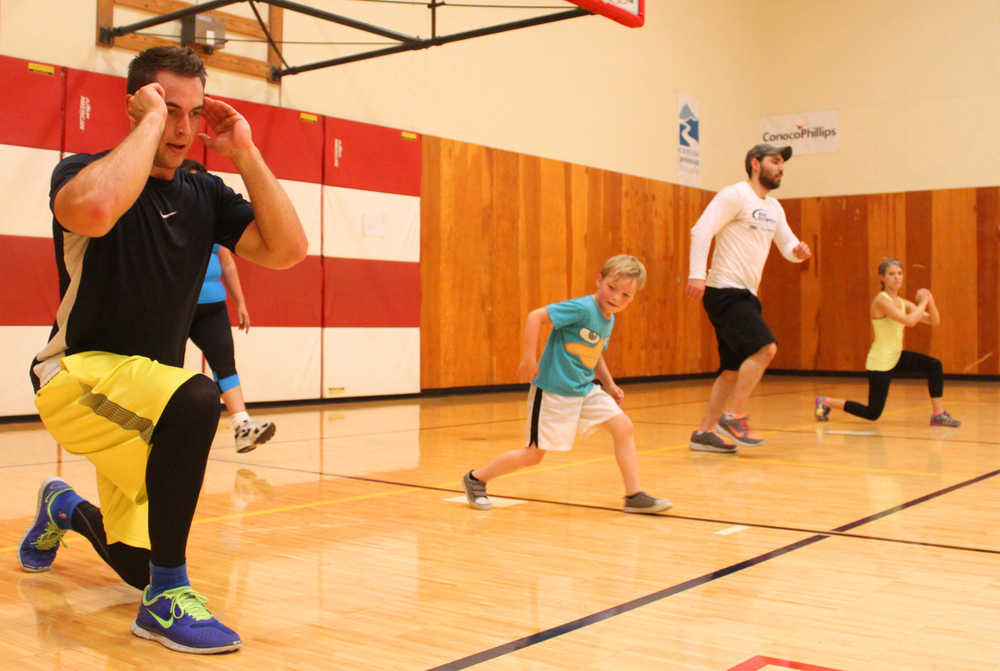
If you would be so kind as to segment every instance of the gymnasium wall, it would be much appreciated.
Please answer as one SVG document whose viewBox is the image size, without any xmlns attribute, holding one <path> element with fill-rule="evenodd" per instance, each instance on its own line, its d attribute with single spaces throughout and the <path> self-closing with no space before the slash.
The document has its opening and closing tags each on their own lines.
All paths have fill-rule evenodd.
<svg viewBox="0 0 1000 671">
<path fill-rule="evenodd" d="M 553 301 L 590 293 L 604 259 L 623 250 L 646 261 L 650 281 L 626 312 L 619 315 L 606 359 L 614 376 L 633 377 L 710 372 L 718 366 L 713 333 L 700 305 L 682 295 L 688 271 L 689 229 L 712 196 L 711 192 L 438 138 L 424 137 L 423 243 L 422 384 L 426 388 L 515 383 L 524 318 L 530 310 Z M 760 293 L 765 315 L 779 342 L 778 354 L 771 367 L 796 370 L 861 371 L 872 336 L 867 307 L 880 286 L 874 269 L 887 254 L 898 256 L 905 265 L 904 293 L 911 297 L 920 286 L 932 289 L 942 315 L 942 325 L 907 328 L 906 346 L 941 358 L 946 373 L 994 375 L 1000 371 L 1000 319 L 996 307 L 1000 292 L 1000 186 L 852 196 L 782 199 L 792 230 L 814 250 L 814 257 L 801 265 L 788 262 L 772 247 Z"/>
<path fill-rule="evenodd" d="M 242 260 L 237 261 L 252 323 L 249 335 L 234 329 L 239 371 L 247 400 L 265 401 L 412 393 L 420 390 L 420 137 L 416 133 L 227 98 L 250 120 L 257 145 L 296 207 L 309 239 L 308 259 L 288 271 L 271 271 Z M 27 374 L 29 362 L 46 342 L 59 300 L 47 195 L 50 175 L 61 153 L 96 152 L 115 145 L 129 132 L 124 107 L 125 78 L 0 56 L 0 86 L 19 95 L 0 97 L 0 177 L 7 186 L 0 202 L 0 266 L 6 271 L 0 292 L 0 415 L 34 414 Z M 206 150 L 199 141 L 190 152 L 237 191 L 247 193 L 234 167 L 228 160 Z M 202 370 L 198 351 L 190 345 L 185 366 Z M 230 299 L 230 316 L 237 314 Z"/>
<path fill-rule="evenodd" d="M 784 198 L 965 188 L 1000 185 L 1000 137 L 995 129 L 1000 115 L 1000 51 L 1000 4 L 994 0 L 963 0 L 957 4 L 924 0 L 843 1 L 802 3 L 789 0 L 759 2 L 760 40 L 755 50 L 762 59 L 758 72 L 758 90 L 747 112 L 764 115 L 838 109 L 841 127 L 839 152 L 794 157 L 779 195 Z"/>
<path fill-rule="evenodd" d="M 917 288 L 926 287 L 932 290 L 943 320 L 940 326 L 919 325 L 905 330 L 905 347 L 941 358 L 946 374 L 996 375 L 1000 370 L 1000 320 L 997 308 L 1000 291 L 1000 187 L 989 187 L 783 200 L 783 205 L 795 231 L 813 248 L 814 258 L 802 265 L 787 263 L 774 248 L 768 260 L 760 293 L 766 318 L 780 344 L 772 367 L 801 370 L 861 371 L 872 336 L 867 307 L 880 287 L 876 267 L 887 256 L 899 258 L 904 266 L 904 294 L 912 300 Z"/>
</svg>

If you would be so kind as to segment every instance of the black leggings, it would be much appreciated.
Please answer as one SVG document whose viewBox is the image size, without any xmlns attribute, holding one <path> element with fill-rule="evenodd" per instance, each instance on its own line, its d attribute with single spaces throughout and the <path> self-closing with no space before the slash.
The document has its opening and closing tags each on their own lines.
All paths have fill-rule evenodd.
<svg viewBox="0 0 1000 671">
<path fill-rule="evenodd" d="M 237 374 L 233 341 L 226 301 L 217 302 L 197 305 L 195 315 L 189 333 L 191 339 L 204 355 L 211 369 L 220 381 Z"/>
<path fill-rule="evenodd" d="M 220 410 L 218 389 L 214 382 L 203 375 L 195 375 L 176 390 L 166 406 L 152 434 L 151 449 L 146 470 L 146 486 L 149 504 L 148 520 L 151 550 L 128 545 L 119 542 L 108 544 L 100 509 L 87 502 L 80 503 L 74 511 L 71 520 L 73 530 L 85 536 L 105 562 L 127 583 L 141 590 L 149 583 L 149 562 L 166 567 L 176 567 L 185 563 L 187 539 L 203 481 L 208 455 L 217 428 Z"/>
<path fill-rule="evenodd" d="M 868 371 L 869 383 L 869 398 L 867 406 L 853 401 L 845 401 L 844 410 L 853 415 L 870 420 L 877 420 L 883 412 L 892 378 L 899 373 L 919 373 L 926 376 L 930 398 L 939 398 L 943 396 L 943 369 L 940 361 L 930 356 L 904 350 L 895 367 L 888 371 Z"/>
</svg>

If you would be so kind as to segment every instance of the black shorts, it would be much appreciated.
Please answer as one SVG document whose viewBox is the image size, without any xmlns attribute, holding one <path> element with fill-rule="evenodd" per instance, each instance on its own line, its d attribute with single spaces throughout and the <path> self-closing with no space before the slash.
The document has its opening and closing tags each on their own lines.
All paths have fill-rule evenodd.
<svg viewBox="0 0 1000 671">
<path fill-rule="evenodd" d="M 766 345 L 777 342 L 762 316 L 761 302 L 753 293 L 745 289 L 706 287 L 702 302 L 708 316 L 715 329 L 718 343 L 718 350 L 721 370 L 738 370 L 743 361 Z"/>
</svg>

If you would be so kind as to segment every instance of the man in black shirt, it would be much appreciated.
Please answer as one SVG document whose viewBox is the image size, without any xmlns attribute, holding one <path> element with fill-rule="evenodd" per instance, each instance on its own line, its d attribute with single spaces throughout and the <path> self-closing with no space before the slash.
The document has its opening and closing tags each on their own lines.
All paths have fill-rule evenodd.
<svg viewBox="0 0 1000 671">
<path fill-rule="evenodd" d="M 237 650 L 240 636 L 210 615 L 204 598 L 191 588 L 186 572 L 186 545 L 219 415 L 219 389 L 208 377 L 180 368 L 197 296 L 215 242 L 258 264 L 274 269 L 290 267 L 305 258 L 308 242 L 293 206 L 255 147 L 249 124 L 233 107 L 204 95 L 205 69 L 198 55 L 186 48 L 156 46 L 138 55 L 129 66 L 127 108 L 132 130 L 114 149 L 94 155 L 74 155 L 62 160 L 53 172 L 50 200 L 61 299 L 50 340 L 32 363 L 31 372 L 39 415 L 54 438 L 71 453 L 86 455 L 97 469 L 100 509 L 82 498 L 63 480 L 49 477 L 40 487 L 38 515 L 19 546 L 19 560 L 25 571 L 49 570 L 62 537 L 70 528 L 86 536 L 102 558 L 128 583 L 143 591 L 139 612 L 130 629 L 134 634 L 183 652 L 210 653 Z M 214 176 L 177 171 L 197 134 L 209 149 L 233 160 L 247 187 L 249 203 Z M 198 133 L 203 119 L 215 136 Z"/>
</svg>

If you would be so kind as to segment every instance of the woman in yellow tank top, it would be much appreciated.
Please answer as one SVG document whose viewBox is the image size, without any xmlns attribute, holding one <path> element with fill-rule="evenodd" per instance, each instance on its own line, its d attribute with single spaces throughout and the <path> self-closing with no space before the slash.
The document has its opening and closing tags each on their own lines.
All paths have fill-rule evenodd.
<svg viewBox="0 0 1000 671">
<path fill-rule="evenodd" d="M 874 339 L 865 362 L 869 380 L 869 399 L 867 405 L 848 400 L 817 396 L 815 402 L 815 416 L 818 421 L 827 421 L 831 408 L 839 408 L 850 414 L 870 420 L 878 419 L 884 408 L 891 380 L 898 373 L 920 373 L 926 376 L 933 410 L 930 422 L 933 426 L 959 427 L 960 422 L 948 414 L 943 408 L 943 372 L 941 362 L 932 357 L 903 349 L 903 329 L 921 323 L 940 325 L 940 317 L 931 291 L 923 288 L 916 292 L 916 304 L 898 295 L 903 281 L 902 263 L 895 259 L 882 261 L 878 269 L 883 289 L 873 300 L 870 307 L 870 315 L 874 332 Z"/>
</svg>

